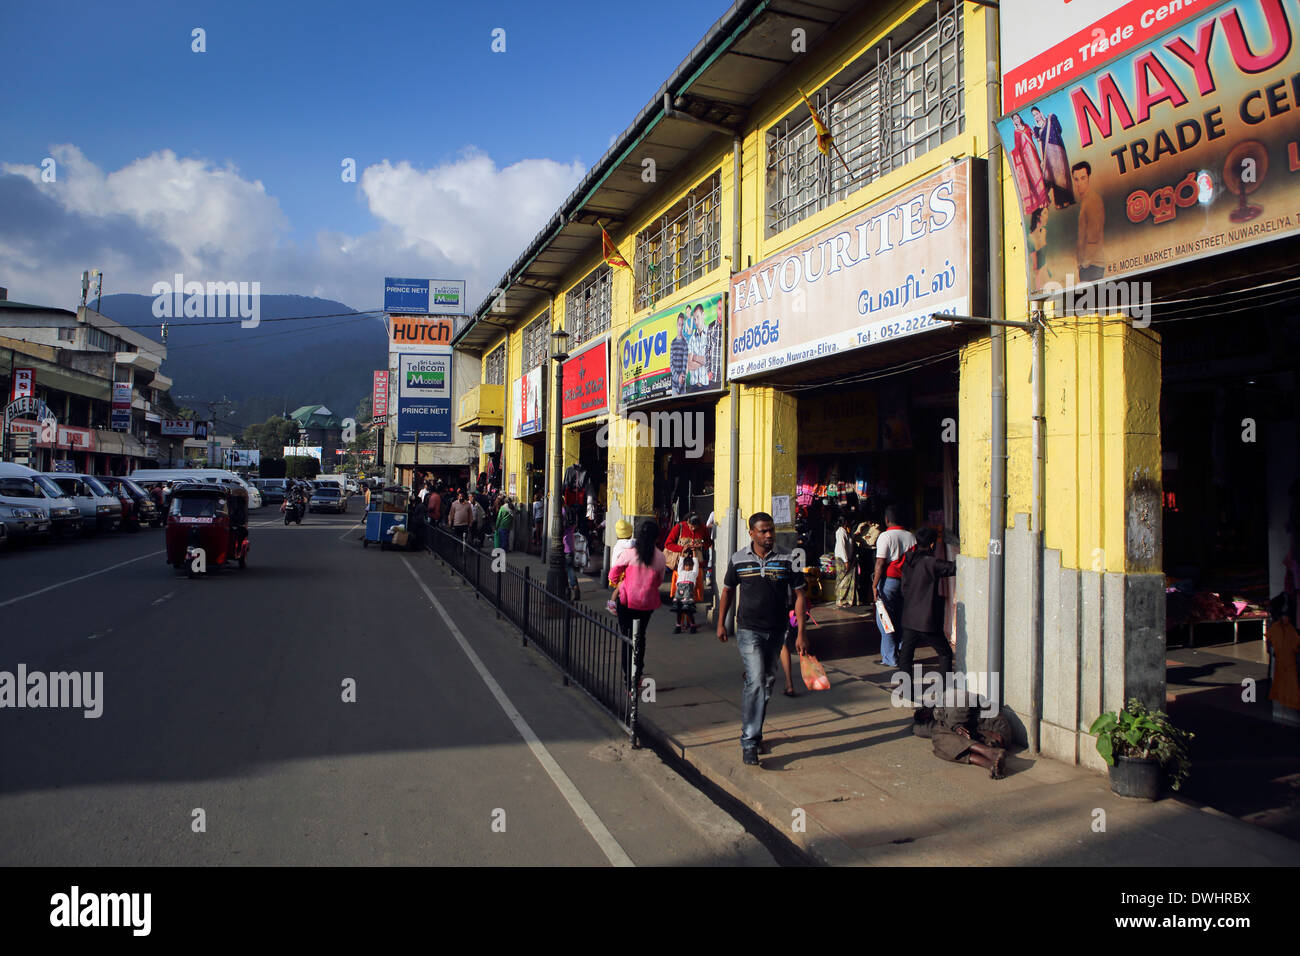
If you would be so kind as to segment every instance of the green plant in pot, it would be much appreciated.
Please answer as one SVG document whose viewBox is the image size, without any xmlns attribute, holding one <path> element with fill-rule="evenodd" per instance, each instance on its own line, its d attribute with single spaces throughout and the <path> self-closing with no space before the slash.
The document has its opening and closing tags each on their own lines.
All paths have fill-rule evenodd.
<svg viewBox="0 0 1300 956">
<path fill-rule="evenodd" d="M 1194 735 L 1174 726 L 1162 711 L 1149 711 L 1137 698 L 1131 698 L 1122 711 L 1102 713 L 1092 724 L 1088 732 L 1095 735 L 1097 750 L 1109 766 L 1112 790 L 1120 795 L 1156 799 L 1159 795 L 1162 773 L 1166 775 L 1173 790 L 1179 790 L 1190 772 L 1188 744 Z"/>
</svg>

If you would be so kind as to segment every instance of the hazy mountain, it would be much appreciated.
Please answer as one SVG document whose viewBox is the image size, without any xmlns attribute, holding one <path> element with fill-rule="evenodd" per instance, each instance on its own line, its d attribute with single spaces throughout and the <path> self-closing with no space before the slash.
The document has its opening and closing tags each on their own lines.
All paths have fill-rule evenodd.
<svg viewBox="0 0 1300 956">
<path fill-rule="evenodd" d="M 202 325 L 217 318 L 180 318 L 168 320 L 168 357 L 161 371 L 173 379 L 172 395 L 178 404 L 206 411 L 205 402 L 226 397 L 236 404 L 232 412 L 220 416 L 241 427 L 308 404 L 323 404 L 342 417 L 353 415 L 360 400 L 371 393 L 372 371 L 387 368 L 387 334 L 383 315 L 360 315 L 340 302 L 296 295 L 261 295 L 259 326 L 245 329 L 238 324 Z M 160 340 L 161 321 L 153 315 L 153 296 L 118 294 L 103 297 L 99 312 L 155 340 Z M 298 321 L 275 321 L 298 316 L 325 316 Z M 216 316 L 215 306 L 204 309 L 206 316 Z"/>
</svg>

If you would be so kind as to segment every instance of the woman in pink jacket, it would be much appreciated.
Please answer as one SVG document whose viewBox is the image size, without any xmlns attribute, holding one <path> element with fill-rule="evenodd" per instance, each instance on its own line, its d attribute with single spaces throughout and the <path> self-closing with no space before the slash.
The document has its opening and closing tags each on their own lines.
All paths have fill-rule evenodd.
<svg viewBox="0 0 1300 956">
<path fill-rule="evenodd" d="M 650 614 L 661 605 L 660 590 L 665 574 L 666 566 L 664 553 L 655 546 L 660 530 L 656 522 L 647 518 L 636 530 L 632 546 L 619 554 L 610 569 L 609 584 L 618 588 L 615 596 L 620 629 L 624 635 L 634 639 L 635 657 L 629 673 L 629 660 L 632 656 L 625 643 L 623 654 L 623 670 L 630 695 L 634 694 L 643 670 L 646 643 L 645 636 Z"/>
</svg>

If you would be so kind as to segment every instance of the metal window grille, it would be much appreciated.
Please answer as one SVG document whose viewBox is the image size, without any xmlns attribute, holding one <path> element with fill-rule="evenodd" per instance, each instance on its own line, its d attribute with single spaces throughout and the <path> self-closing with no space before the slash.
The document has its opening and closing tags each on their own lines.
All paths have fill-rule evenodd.
<svg viewBox="0 0 1300 956">
<path fill-rule="evenodd" d="M 485 374 L 484 383 L 490 385 L 505 385 L 505 366 L 506 350 L 505 343 L 503 343 L 487 355 L 484 362 Z"/>
<path fill-rule="evenodd" d="M 546 360 L 548 352 L 548 341 L 550 330 L 549 311 L 533 321 L 524 329 L 522 345 L 523 357 L 522 366 L 524 371 L 528 371 L 541 364 Z"/>
<path fill-rule="evenodd" d="M 635 308 L 639 310 L 648 307 L 699 278 L 720 264 L 721 203 L 719 170 L 638 235 L 634 263 L 636 281 Z"/>
<path fill-rule="evenodd" d="M 604 265 L 593 272 L 567 294 L 565 316 L 567 328 L 574 346 L 580 345 L 610 328 L 612 311 L 611 292 L 611 267 Z"/>
<path fill-rule="evenodd" d="M 891 40 L 861 58 L 810 97 L 829 128 L 843 160 L 833 149 L 828 157 L 817 149 L 816 130 L 803 102 L 767 132 L 767 232 L 769 236 L 790 227 L 960 134 L 964 130 L 963 33 L 960 0 L 937 0 L 933 20 L 914 37 L 896 48 Z"/>
</svg>

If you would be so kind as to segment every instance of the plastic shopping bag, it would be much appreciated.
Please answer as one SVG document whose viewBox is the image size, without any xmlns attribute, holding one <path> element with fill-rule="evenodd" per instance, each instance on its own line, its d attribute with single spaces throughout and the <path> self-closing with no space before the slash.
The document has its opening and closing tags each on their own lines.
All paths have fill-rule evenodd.
<svg viewBox="0 0 1300 956">
<path fill-rule="evenodd" d="M 803 682 L 810 691 L 830 690 L 830 683 L 823 667 L 814 655 L 808 654 L 800 656 L 800 664 Z"/>
<path fill-rule="evenodd" d="M 890 634 L 894 633 L 894 625 L 882 601 L 878 599 L 875 604 L 877 620 L 884 632 Z"/>
</svg>

